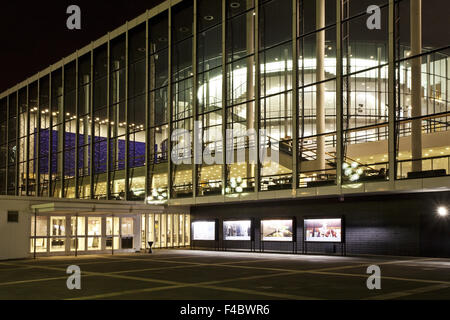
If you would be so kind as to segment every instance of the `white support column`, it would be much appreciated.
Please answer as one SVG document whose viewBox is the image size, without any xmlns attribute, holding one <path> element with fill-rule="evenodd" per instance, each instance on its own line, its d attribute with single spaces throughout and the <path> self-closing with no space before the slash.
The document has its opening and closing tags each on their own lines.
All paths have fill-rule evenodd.
<svg viewBox="0 0 450 320">
<path fill-rule="evenodd" d="M 325 133 L 325 84 L 321 83 L 316 86 L 316 115 L 317 143 L 317 169 L 321 170 L 325 169 L 325 136 L 321 135 Z M 321 31 L 317 33 L 316 40 L 316 59 L 317 63 L 316 68 L 316 82 L 320 82 L 325 80 L 325 71 L 324 67 L 325 59 L 325 31 Z M 325 0 L 316 0 L 316 28 L 321 29 L 325 28 Z"/>
<path fill-rule="evenodd" d="M 422 0 L 410 0 L 410 10 L 411 20 L 410 24 L 411 32 L 411 56 L 420 55 L 422 50 Z M 411 59 L 411 73 L 412 117 L 415 118 L 422 116 L 422 108 L 421 104 L 422 96 L 421 73 L 422 61 L 421 57 Z M 412 155 L 413 159 L 422 159 L 422 123 L 421 119 L 412 121 L 412 131 L 411 135 Z M 412 172 L 418 172 L 422 171 L 422 160 L 418 160 L 412 163 Z"/>
</svg>

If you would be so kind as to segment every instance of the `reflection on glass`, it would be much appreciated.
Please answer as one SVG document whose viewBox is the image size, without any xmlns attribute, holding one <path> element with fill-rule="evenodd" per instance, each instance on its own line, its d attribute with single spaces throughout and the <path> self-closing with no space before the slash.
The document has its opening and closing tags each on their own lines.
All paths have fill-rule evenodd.
<svg viewBox="0 0 450 320">
<path fill-rule="evenodd" d="M 293 241 L 293 220 L 266 220 L 261 222 L 262 236 L 263 241 L 270 241 L 289 242 Z"/>
<path fill-rule="evenodd" d="M 195 222 L 192 224 L 193 234 L 193 239 L 199 241 L 212 241 L 216 240 L 216 234 L 215 230 L 216 224 L 215 222 Z"/>
<path fill-rule="evenodd" d="M 36 236 L 39 237 L 46 237 L 48 236 L 47 231 L 47 224 L 48 218 L 46 217 L 38 216 L 36 220 L 35 220 L 35 219 L 34 215 L 31 220 L 31 236 L 34 237 L 35 235 L 35 227 L 36 227 Z M 36 221 L 36 224 L 35 226 L 35 221 Z"/>
</svg>

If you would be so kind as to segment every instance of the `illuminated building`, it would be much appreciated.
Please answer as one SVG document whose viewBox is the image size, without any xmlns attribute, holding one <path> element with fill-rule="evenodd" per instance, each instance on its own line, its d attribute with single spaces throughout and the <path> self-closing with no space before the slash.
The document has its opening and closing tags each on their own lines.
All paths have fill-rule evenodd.
<svg viewBox="0 0 450 320">
<path fill-rule="evenodd" d="M 0 95 L 0 200 L 9 209 L 29 214 L 25 227 L 27 253 L 34 252 L 36 226 L 40 253 L 73 252 L 78 238 L 78 251 L 103 251 L 124 249 L 139 250 L 152 240 L 157 247 L 183 247 L 191 244 L 190 220 L 209 220 L 244 217 L 253 218 L 297 216 L 297 242 L 302 243 L 302 216 L 346 216 L 347 251 L 356 253 L 441 254 L 421 246 L 421 216 L 427 213 L 416 203 L 421 202 L 434 220 L 437 206 L 447 205 L 450 184 L 449 83 L 449 43 L 428 47 L 429 39 L 423 39 L 422 30 L 434 25 L 422 23 L 422 1 L 258 0 L 174 0 L 165 2 L 11 89 Z M 279 163 L 258 164 L 247 161 L 231 164 L 174 164 L 173 155 L 193 155 L 196 146 L 225 160 L 227 148 L 248 150 L 253 143 L 279 152 Z M 382 30 L 368 31 L 366 8 L 373 3 L 381 7 Z M 177 128 L 201 135 L 201 146 L 184 142 L 175 144 L 170 138 Z M 265 139 L 243 139 L 244 134 L 250 129 L 267 131 Z M 242 135 L 224 146 L 224 138 L 229 128 Z M 194 130 L 194 121 L 203 123 L 199 133 Z M 34 214 L 43 221 L 36 223 L 31 218 Z M 274 245 L 272 250 L 285 250 Z M 260 235 L 256 233 L 258 249 Z"/>
</svg>

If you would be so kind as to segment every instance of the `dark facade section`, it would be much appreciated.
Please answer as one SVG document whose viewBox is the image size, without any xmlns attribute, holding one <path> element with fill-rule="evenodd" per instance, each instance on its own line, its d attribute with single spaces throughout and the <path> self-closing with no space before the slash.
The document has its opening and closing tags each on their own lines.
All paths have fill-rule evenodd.
<svg viewBox="0 0 450 320">
<path fill-rule="evenodd" d="M 255 237 L 254 248 L 259 252 L 262 248 L 266 252 L 272 251 L 289 253 L 294 251 L 299 254 L 303 253 L 305 248 L 304 233 L 304 218 L 343 218 L 345 250 L 348 255 L 357 254 L 363 254 L 436 257 L 450 257 L 450 219 L 438 216 L 437 209 L 440 205 L 448 206 L 450 199 L 450 192 L 438 193 L 403 194 L 365 197 L 353 197 L 296 201 L 285 201 L 238 204 L 219 206 L 204 206 L 192 208 L 192 221 L 219 219 L 219 241 L 215 243 L 206 241 L 195 241 L 193 246 L 212 249 L 216 247 L 223 249 L 245 249 L 250 250 L 251 246 L 250 242 L 237 242 L 223 241 L 222 222 L 231 218 L 238 220 L 254 219 Z M 261 220 L 277 218 L 283 219 L 295 217 L 297 224 L 296 233 L 297 243 L 261 242 Z M 306 247 L 308 253 L 329 254 L 341 254 L 342 244 L 324 243 L 308 243 Z"/>
</svg>

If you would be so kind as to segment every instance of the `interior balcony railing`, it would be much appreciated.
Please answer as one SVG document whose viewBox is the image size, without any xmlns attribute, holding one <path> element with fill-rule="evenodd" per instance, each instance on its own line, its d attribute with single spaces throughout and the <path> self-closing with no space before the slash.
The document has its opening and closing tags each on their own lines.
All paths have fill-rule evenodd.
<svg viewBox="0 0 450 320">
<path fill-rule="evenodd" d="M 426 157 L 426 158 L 419 159 L 397 160 L 397 179 L 409 179 L 429 177 L 437 177 L 446 176 L 450 175 L 450 156 L 446 155 L 447 156 Z M 420 172 L 411 172 L 412 163 L 417 161 L 421 161 L 423 170 Z"/>
</svg>

